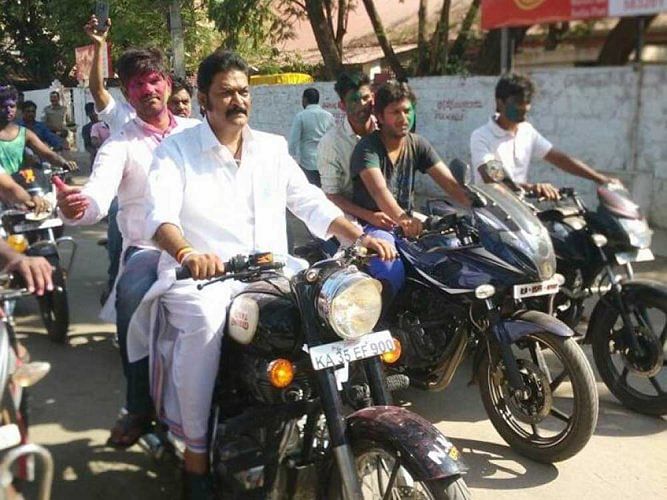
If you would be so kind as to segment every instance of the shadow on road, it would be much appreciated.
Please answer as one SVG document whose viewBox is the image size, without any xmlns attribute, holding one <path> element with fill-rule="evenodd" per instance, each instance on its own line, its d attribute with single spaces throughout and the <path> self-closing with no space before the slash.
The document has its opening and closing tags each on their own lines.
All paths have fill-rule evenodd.
<svg viewBox="0 0 667 500">
<path fill-rule="evenodd" d="M 469 466 L 469 471 L 464 478 L 469 487 L 498 490 L 504 490 L 534 487 L 554 481 L 559 475 L 557 466 L 538 463 L 514 453 L 510 447 L 476 440 L 452 438 L 453 443 L 457 446 L 462 453 L 465 463 Z"/>
</svg>

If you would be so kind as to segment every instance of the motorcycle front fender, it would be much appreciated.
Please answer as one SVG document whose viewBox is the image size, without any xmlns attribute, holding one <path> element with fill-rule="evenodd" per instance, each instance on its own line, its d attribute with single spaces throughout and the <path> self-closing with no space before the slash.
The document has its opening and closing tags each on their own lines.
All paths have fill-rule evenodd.
<svg viewBox="0 0 667 500">
<path fill-rule="evenodd" d="M 404 460 L 415 480 L 421 481 L 441 479 L 464 474 L 469 469 L 461 459 L 459 451 L 434 425 L 418 415 L 403 408 L 391 406 L 373 406 L 356 411 L 346 418 L 348 432 L 353 444 L 361 440 L 369 440 L 374 441 L 400 453 L 402 460 Z"/>
<path fill-rule="evenodd" d="M 555 335 L 559 337 L 572 337 L 574 333 L 571 328 L 561 321 L 554 317 L 540 311 L 529 310 L 525 311 L 520 311 L 507 318 L 501 320 L 495 330 L 499 341 L 504 342 L 513 343 L 526 336 L 534 333 L 543 332 L 547 332 Z M 499 338 L 505 336 L 507 338 Z"/>
<path fill-rule="evenodd" d="M 667 298 L 667 286 L 657 281 L 638 279 L 622 281 L 621 295 L 622 299 L 637 303 L 641 303 L 643 297 L 651 296 L 652 297 L 663 297 Z M 612 290 L 597 302 L 591 314 L 586 334 L 585 342 L 590 342 L 591 337 L 591 333 L 600 320 L 602 318 L 609 314 L 616 314 L 617 307 L 613 299 L 609 294 L 616 293 Z"/>
</svg>

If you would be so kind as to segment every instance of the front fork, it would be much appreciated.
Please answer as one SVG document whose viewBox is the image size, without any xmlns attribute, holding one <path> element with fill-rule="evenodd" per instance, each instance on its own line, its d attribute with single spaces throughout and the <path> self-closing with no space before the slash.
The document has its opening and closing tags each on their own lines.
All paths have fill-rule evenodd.
<svg viewBox="0 0 667 500">
<path fill-rule="evenodd" d="M 339 471 L 344 495 L 347 500 L 361 500 L 363 496 L 351 444 L 346 432 L 347 426 L 341 398 L 339 392 L 333 367 L 315 372 L 322 408 L 326 418 L 329 435 L 329 443 Z M 296 284 L 295 289 L 302 315 L 302 322 L 305 340 L 309 346 L 315 346 L 321 342 L 314 310 L 314 288 L 312 284 L 303 281 Z"/>
<path fill-rule="evenodd" d="M 490 326 L 497 340 L 501 356 L 503 362 L 510 387 L 515 395 L 523 399 L 527 390 L 519 369 L 517 362 L 511 347 L 512 343 L 510 336 L 502 324 L 499 310 L 495 306 L 491 300 L 487 298 L 486 302 Z M 491 355 L 491 350 L 489 349 L 489 355 Z"/>
</svg>

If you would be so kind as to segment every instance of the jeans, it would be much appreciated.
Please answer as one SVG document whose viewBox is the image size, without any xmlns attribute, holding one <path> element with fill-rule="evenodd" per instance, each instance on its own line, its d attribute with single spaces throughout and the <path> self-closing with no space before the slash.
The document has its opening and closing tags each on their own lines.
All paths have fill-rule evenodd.
<svg viewBox="0 0 667 500">
<path fill-rule="evenodd" d="M 383 302 L 386 302 L 385 307 L 396 296 L 405 283 L 405 269 L 402 260 L 398 258 L 392 261 L 382 261 L 377 256 L 370 259 L 367 268 L 369 274 L 383 283 Z M 382 239 L 391 242 L 395 247 L 395 237 L 390 233 L 371 225 L 366 225 L 364 228 L 365 233 L 375 238 Z"/>
<path fill-rule="evenodd" d="M 115 197 L 110 206 L 108 213 L 107 246 L 107 250 L 109 259 L 108 276 L 108 291 L 112 290 L 118 273 L 123 243 L 122 237 L 117 223 L 118 203 L 118 199 Z"/>
<path fill-rule="evenodd" d="M 116 291 L 116 318 L 117 333 L 124 373 L 127 381 L 126 408 L 130 414 L 149 414 L 152 410 L 152 403 L 150 395 L 148 356 L 134 363 L 129 362 L 127 352 L 127 334 L 131 318 L 145 294 L 157 280 L 157 267 L 161 252 L 154 249 L 144 249 L 136 247 L 129 247 L 125 253 L 123 273 L 118 281 Z"/>
</svg>

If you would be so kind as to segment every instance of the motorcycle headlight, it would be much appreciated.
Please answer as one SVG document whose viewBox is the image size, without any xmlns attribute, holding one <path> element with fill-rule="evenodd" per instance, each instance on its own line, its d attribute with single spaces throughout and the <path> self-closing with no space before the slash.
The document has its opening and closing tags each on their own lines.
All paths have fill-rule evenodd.
<svg viewBox="0 0 667 500">
<path fill-rule="evenodd" d="M 380 317 L 382 305 L 381 294 L 381 285 L 378 281 L 359 271 L 354 268 L 348 268 L 334 273 L 328 277 L 322 286 L 317 301 L 317 309 L 320 317 L 328 323 L 337 335 L 344 339 L 354 339 L 362 336 L 372 331 Z"/>
<path fill-rule="evenodd" d="M 646 220 L 642 219 L 629 219 L 619 218 L 618 221 L 628 236 L 630 244 L 634 247 L 642 249 L 650 247 L 652 238 L 653 231 L 648 226 Z"/>
</svg>

